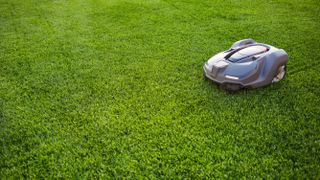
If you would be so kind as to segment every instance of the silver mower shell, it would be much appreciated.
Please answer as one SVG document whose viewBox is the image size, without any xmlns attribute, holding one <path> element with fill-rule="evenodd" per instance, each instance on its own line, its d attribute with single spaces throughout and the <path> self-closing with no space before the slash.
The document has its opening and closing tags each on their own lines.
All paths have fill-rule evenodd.
<svg viewBox="0 0 320 180">
<path fill-rule="evenodd" d="M 228 51 L 221 52 L 210 58 L 204 65 L 204 75 L 206 79 L 209 79 L 221 85 L 221 87 L 227 90 L 235 91 L 244 88 L 256 88 L 268 85 L 274 82 L 277 82 L 281 80 L 285 77 L 286 67 L 288 60 L 288 54 L 283 50 L 266 44 L 258 43 L 251 39 L 246 39 L 235 42 Z"/>
</svg>

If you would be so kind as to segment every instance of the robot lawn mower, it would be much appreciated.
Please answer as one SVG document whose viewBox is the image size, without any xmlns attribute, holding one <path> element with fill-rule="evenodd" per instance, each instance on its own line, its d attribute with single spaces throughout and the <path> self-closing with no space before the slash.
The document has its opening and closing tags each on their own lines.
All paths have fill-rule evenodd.
<svg viewBox="0 0 320 180">
<path fill-rule="evenodd" d="M 204 66 L 204 77 L 220 84 L 221 88 L 232 91 L 236 91 L 245 88 L 256 88 L 268 85 L 275 82 L 279 82 L 280 80 L 284 79 L 286 71 L 286 65 L 288 61 L 288 56 L 285 51 L 266 44 L 258 43 L 251 39 L 245 39 L 235 42 L 228 50 L 219 53 L 209 59 Z"/>
</svg>

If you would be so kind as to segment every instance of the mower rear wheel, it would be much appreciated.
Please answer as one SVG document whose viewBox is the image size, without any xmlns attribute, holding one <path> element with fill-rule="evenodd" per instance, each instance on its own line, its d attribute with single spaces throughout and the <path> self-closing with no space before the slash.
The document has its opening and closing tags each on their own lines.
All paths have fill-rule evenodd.
<svg viewBox="0 0 320 180">
<path fill-rule="evenodd" d="M 275 81 L 275 83 L 280 81 L 284 79 L 286 74 L 286 65 L 283 65 L 278 68 L 276 76 L 274 77 L 272 81 L 274 83 Z"/>
</svg>

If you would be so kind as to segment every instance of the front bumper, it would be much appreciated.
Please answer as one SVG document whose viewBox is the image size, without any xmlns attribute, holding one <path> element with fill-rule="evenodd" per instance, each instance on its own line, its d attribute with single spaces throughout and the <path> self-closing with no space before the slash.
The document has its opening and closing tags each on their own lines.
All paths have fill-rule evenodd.
<svg viewBox="0 0 320 180">
<path fill-rule="evenodd" d="M 204 76 L 208 79 L 209 79 L 219 84 L 232 84 L 239 85 L 243 86 L 243 85 L 239 80 L 231 79 L 226 78 L 225 73 L 224 75 L 225 68 L 219 68 L 214 66 L 211 68 L 209 67 L 207 63 L 205 63 L 203 67 L 204 72 Z"/>
</svg>

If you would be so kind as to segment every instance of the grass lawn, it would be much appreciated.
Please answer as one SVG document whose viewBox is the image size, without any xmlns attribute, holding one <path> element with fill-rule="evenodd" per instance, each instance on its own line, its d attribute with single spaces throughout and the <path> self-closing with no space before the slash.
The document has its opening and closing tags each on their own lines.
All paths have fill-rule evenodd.
<svg viewBox="0 0 320 180">
<path fill-rule="evenodd" d="M 319 179 L 320 173 L 320 0 L 314 0 L 190 0 L 186 1 L 160 0 L 16 0 L 0 0 L 0 179 L 11 177 L 41 178 L 90 178 L 94 177 L 169 178 L 201 178 L 205 177 L 228 178 L 246 177 L 250 179 L 288 177 Z M 265 88 L 229 93 L 219 89 L 216 85 L 202 79 L 202 64 L 214 54 L 228 48 L 234 41 L 249 38 L 285 49 L 289 55 L 288 72 L 285 80 Z"/>
</svg>

